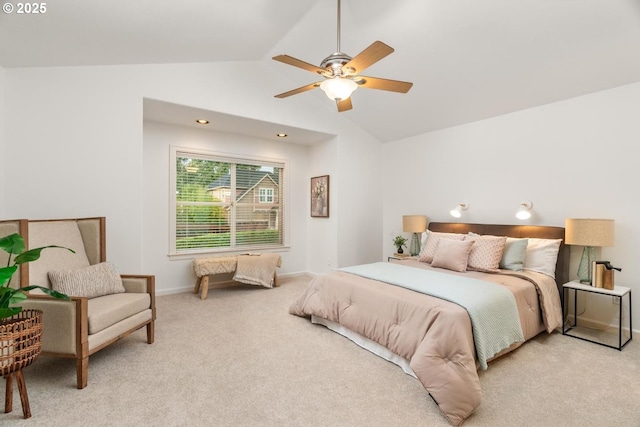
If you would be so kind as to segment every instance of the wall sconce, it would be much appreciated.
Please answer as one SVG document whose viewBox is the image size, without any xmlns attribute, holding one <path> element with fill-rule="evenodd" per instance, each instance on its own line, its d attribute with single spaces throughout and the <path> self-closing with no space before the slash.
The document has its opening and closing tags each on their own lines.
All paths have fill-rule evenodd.
<svg viewBox="0 0 640 427">
<path fill-rule="evenodd" d="M 417 256 L 420 252 L 420 238 L 419 234 L 426 230 L 427 222 L 427 217 L 423 215 L 403 215 L 403 231 L 406 232 L 412 233 L 412 238 L 410 246 L 410 256 Z"/>
<path fill-rule="evenodd" d="M 521 203 L 519 209 L 515 215 L 517 219 L 524 220 L 529 219 L 531 216 L 532 203 L 532 202 L 527 200 L 522 202 Z"/>
<path fill-rule="evenodd" d="M 469 208 L 469 204 L 465 203 L 459 203 L 455 208 L 450 211 L 450 215 L 456 218 L 460 218 L 462 216 L 462 212 L 463 210 L 467 210 Z"/>
</svg>

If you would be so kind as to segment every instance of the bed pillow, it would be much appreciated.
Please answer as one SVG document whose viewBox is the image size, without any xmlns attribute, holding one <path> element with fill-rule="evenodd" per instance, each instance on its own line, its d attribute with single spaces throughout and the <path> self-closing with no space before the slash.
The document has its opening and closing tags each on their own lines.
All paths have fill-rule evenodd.
<svg viewBox="0 0 640 427">
<path fill-rule="evenodd" d="M 427 231 L 427 240 L 420 253 L 418 260 L 422 262 L 431 263 L 433 259 L 434 254 L 440 240 L 443 239 L 457 240 L 460 241 L 465 238 L 465 234 L 451 233 L 443 233 L 437 232 Z"/>
<path fill-rule="evenodd" d="M 470 234 L 465 237 L 465 241 L 475 241 L 469 256 L 467 269 L 471 270 L 487 272 L 498 272 L 500 260 L 502 259 L 506 240 L 506 236 L 496 236 L 484 235 Z"/>
<path fill-rule="evenodd" d="M 508 270 L 517 271 L 523 270 L 526 253 L 526 249 L 528 244 L 528 238 L 517 238 L 507 237 L 502 258 L 499 264 L 499 268 Z"/>
<path fill-rule="evenodd" d="M 431 265 L 433 267 L 437 267 L 451 270 L 459 272 L 463 272 L 467 270 L 467 265 L 473 246 L 475 246 L 475 242 L 471 240 L 456 240 L 443 238 L 439 240 L 436 248 Z"/>
<path fill-rule="evenodd" d="M 543 273 L 555 279 L 555 270 L 560 244 L 563 239 L 549 239 L 529 238 L 527 246 L 523 269 Z"/>
<path fill-rule="evenodd" d="M 63 293 L 70 296 L 74 296 L 92 298 L 112 294 L 125 292 L 122 280 L 114 265 L 107 262 L 105 262 L 78 269 L 70 270 L 56 270 L 47 272 L 52 285 L 52 289 Z"/>
</svg>

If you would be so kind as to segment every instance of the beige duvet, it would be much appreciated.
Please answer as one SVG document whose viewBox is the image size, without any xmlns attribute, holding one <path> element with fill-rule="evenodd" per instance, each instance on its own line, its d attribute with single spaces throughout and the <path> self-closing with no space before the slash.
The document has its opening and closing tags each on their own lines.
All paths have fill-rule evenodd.
<svg viewBox="0 0 640 427">
<path fill-rule="evenodd" d="M 406 359 L 420 381 L 452 424 L 458 426 L 479 406 L 482 395 L 478 377 L 473 335 L 469 317 L 465 309 L 453 303 L 406 289 L 339 271 L 335 271 L 325 275 L 316 276 L 309 284 L 306 290 L 290 308 L 290 314 L 307 317 L 312 315 L 335 322 L 387 348 L 394 353 Z M 435 268 L 445 274 L 462 274 L 466 276 L 498 283 L 509 288 L 514 294 L 518 307 L 523 334 L 526 341 L 544 330 L 550 332 L 561 326 L 560 300 L 555 281 L 549 277 L 539 273 L 529 272 L 517 272 L 518 276 L 474 272 L 456 273 Z M 432 269 L 428 264 L 405 259 L 402 264 L 412 267 Z M 518 347 L 519 343 L 499 354 L 503 354 Z"/>
</svg>

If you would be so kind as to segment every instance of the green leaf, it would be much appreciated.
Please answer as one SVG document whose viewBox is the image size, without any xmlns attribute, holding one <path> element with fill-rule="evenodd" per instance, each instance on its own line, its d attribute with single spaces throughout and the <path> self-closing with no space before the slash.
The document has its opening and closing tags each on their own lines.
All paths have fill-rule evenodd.
<svg viewBox="0 0 640 427">
<path fill-rule="evenodd" d="M 8 287 L 0 287 L 0 298 L 4 297 L 6 295 L 4 294 L 9 294 L 16 291 L 15 290 L 15 289 Z"/>
<path fill-rule="evenodd" d="M 55 245 L 51 245 L 47 246 L 33 249 L 23 252 L 16 256 L 14 260 L 14 264 L 21 264 L 31 262 L 36 260 L 40 258 L 41 253 L 44 249 L 51 248 L 58 248 L 65 249 L 73 253 L 76 253 L 71 249 Z"/>
<path fill-rule="evenodd" d="M 14 234 L 0 238 L 0 249 L 1 249 L 10 254 L 19 254 L 25 250 L 25 246 L 24 239 L 19 234 L 15 233 Z"/>
<path fill-rule="evenodd" d="M 22 308 L 23 307 L 0 307 L 0 319 L 10 317 L 21 312 Z"/>
<path fill-rule="evenodd" d="M 27 295 L 21 290 L 16 290 L 13 294 L 9 300 L 9 305 L 14 305 L 22 302 L 27 299 Z"/>
<path fill-rule="evenodd" d="M 0 286 L 6 284 L 4 283 L 8 283 L 11 278 L 18 268 L 18 266 L 14 265 L 12 266 L 0 268 Z"/>
<path fill-rule="evenodd" d="M 46 294 L 58 299 L 69 300 L 70 300 L 70 297 L 63 293 L 50 289 L 36 285 L 33 285 L 25 287 L 19 289 L 25 291 L 33 290 L 34 289 L 38 289 L 45 293 Z"/>
</svg>

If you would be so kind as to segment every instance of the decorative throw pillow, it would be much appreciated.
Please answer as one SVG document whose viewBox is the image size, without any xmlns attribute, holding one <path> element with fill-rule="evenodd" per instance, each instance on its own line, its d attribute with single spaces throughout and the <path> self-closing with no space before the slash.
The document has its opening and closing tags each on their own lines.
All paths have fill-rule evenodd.
<svg viewBox="0 0 640 427">
<path fill-rule="evenodd" d="M 443 238 L 439 242 L 435 251 L 431 265 L 433 267 L 438 267 L 460 272 L 463 272 L 467 270 L 467 263 L 473 246 L 475 246 L 474 241 L 470 240 L 455 240 Z"/>
<path fill-rule="evenodd" d="M 549 239 L 529 238 L 524 263 L 523 269 L 539 272 L 548 275 L 555 279 L 555 270 L 560 244 L 563 239 Z"/>
<path fill-rule="evenodd" d="M 503 254 L 503 255 L 498 268 L 515 271 L 522 271 L 526 254 L 526 250 L 528 243 L 528 238 L 515 238 L 507 237 Z"/>
<path fill-rule="evenodd" d="M 458 240 L 459 241 L 465 238 L 465 234 L 451 233 L 444 233 L 427 231 L 427 239 L 420 253 L 418 260 L 421 262 L 431 263 L 433 259 L 434 254 L 439 241 L 442 239 Z"/>
<path fill-rule="evenodd" d="M 106 295 L 125 292 L 121 277 L 120 277 L 113 264 L 105 262 L 74 270 L 67 270 L 49 271 L 48 275 L 52 285 L 52 289 L 63 293 L 70 296 L 74 296 L 91 298 Z"/>
<path fill-rule="evenodd" d="M 474 241 L 475 243 L 469 255 L 467 268 L 471 270 L 489 272 L 497 272 L 499 269 L 499 264 L 503 254 L 506 240 L 506 236 L 495 236 L 470 234 L 465 237 L 465 241 Z"/>
</svg>

